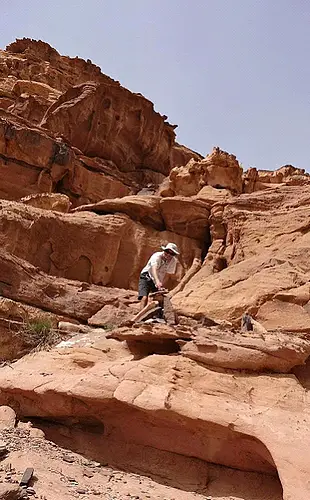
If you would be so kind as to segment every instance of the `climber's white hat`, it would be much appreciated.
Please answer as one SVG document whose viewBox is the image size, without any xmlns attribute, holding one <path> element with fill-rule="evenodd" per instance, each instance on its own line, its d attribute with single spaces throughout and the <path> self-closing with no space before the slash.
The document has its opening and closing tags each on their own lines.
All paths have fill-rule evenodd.
<svg viewBox="0 0 310 500">
<path fill-rule="evenodd" d="M 176 255 L 180 255 L 180 253 L 176 244 L 174 243 L 168 243 L 167 245 L 163 246 L 161 246 L 162 250 L 167 251 L 165 250 L 170 250 L 172 252 Z"/>
</svg>

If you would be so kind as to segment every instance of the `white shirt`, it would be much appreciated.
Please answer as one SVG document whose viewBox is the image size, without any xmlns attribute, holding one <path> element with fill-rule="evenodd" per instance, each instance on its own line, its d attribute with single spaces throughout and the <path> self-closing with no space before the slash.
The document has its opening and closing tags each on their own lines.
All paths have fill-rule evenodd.
<svg viewBox="0 0 310 500">
<path fill-rule="evenodd" d="M 173 256 L 171 260 L 167 261 L 163 259 L 164 253 L 163 251 L 161 252 L 157 252 L 152 255 L 148 261 L 146 265 L 142 270 L 141 273 L 147 272 L 154 281 L 154 278 L 151 272 L 151 267 L 155 266 L 157 270 L 158 277 L 161 282 L 164 280 L 166 273 L 173 274 L 175 273 L 176 269 L 177 262 L 177 258 Z"/>
</svg>

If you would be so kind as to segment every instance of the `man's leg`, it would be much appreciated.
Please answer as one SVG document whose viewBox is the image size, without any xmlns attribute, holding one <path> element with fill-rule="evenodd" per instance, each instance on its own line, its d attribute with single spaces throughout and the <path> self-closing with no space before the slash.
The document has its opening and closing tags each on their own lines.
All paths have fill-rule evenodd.
<svg viewBox="0 0 310 500">
<path fill-rule="evenodd" d="M 148 303 L 148 295 L 144 296 L 143 295 L 141 299 L 140 310 L 142 310 Z"/>
</svg>

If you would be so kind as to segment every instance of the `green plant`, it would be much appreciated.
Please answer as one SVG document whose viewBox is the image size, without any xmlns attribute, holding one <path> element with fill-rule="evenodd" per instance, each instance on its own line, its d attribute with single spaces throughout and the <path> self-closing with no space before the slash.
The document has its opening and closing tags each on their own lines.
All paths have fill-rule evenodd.
<svg viewBox="0 0 310 500">
<path fill-rule="evenodd" d="M 52 322 L 47 318 L 40 318 L 26 322 L 25 327 L 29 335 L 36 336 L 44 337 L 45 336 L 52 330 Z"/>
<path fill-rule="evenodd" d="M 115 329 L 115 325 L 111 324 L 112 323 L 109 323 L 102 325 L 102 328 L 107 331 L 113 331 L 111 330 Z"/>
<path fill-rule="evenodd" d="M 18 334 L 22 339 L 23 343 L 31 352 L 41 350 L 48 350 L 56 344 L 62 339 L 62 335 L 54 328 L 52 323 L 50 319 L 46 317 L 40 317 L 35 319 L 26 321 L 18 332 Z"/>
</svg>

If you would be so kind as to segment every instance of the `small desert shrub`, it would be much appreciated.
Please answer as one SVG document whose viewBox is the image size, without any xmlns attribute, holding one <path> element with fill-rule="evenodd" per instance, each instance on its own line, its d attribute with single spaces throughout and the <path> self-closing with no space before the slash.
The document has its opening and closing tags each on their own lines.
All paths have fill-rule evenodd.
<svg viewBox="0 0 310 500">
<path fill-rule="evenodd" d="M 27 321 L 22 325 L 21 329 L 17 332 L 22 341 L 26 348 L 32 352 L 42 350 L 48 350 L 56 344 L 61 341 L 62 337 L 63 337 L 58 330 L 54 328 L 52 323 L 50 319 L 45 317 L 39 318 Z"/>
<path fill-rule="evenodd" d="M 107 331 L 113 331 L 111 330 L 115 329 L 115 325 L 111 324 L 112 323 L 109 323 L 102 325 L 102 328 Z"/>
<path fill-rule="evenodd" d="M 37 336 L 42 337 L 46 337 L 46 336 L 52 329 L 52 322 L 47 318 L 37 318 L 39 319 L 29 321 L 25 323 L 25 328 L 28 334 L 35 337 Z"/>
</svg>

